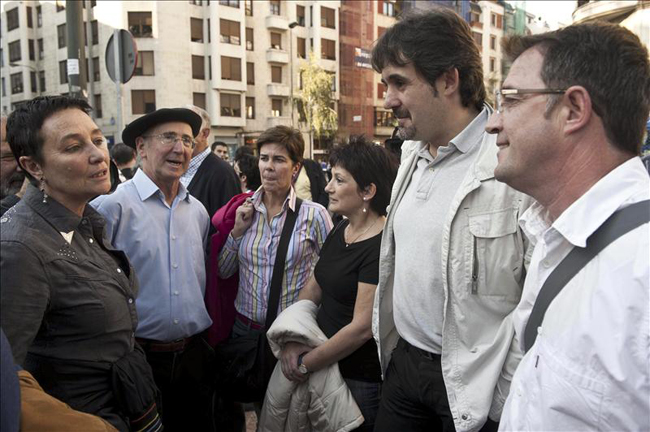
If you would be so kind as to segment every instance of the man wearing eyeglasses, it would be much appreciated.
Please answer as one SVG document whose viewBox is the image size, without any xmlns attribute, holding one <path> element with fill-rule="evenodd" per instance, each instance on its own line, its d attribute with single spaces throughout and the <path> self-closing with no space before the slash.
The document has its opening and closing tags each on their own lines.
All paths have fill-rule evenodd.
<svg viewBox="0 0 650 432">
<path fill-rule="evenodd" d="M 525 354 L 513 378 L 501 425 L 504 430 L 606 430 L 611 431 L 650 430 L 650 203 L 650 180 L 638 155 L 650 106 L 650 64 L 647 50 L 633 33 L 618 25 L 594 22 L 566 27 L 555 32 L 510 38 L 504 45 L 505 53 L 514 61 L 497 100 L 498 112 L 491 117 L 486 129 L 497 136 L 498 158 L 495 177 L 538 200 L 521 217 L 519 223 L 536 244 L 520 303 L 514 315 L 515 328 Z"/>
<path fill-rule="evenodd" d="M 201 128 L 201 117 L 188 108 L 160 109 L 137 119 L 128 125 L 122 133 L 123 142 L 137 151 L 141 160 L 141 167 L 131 180 L 121 184 L 113 194 L 97 198 L 92 204 L 106 219 L 106 232 L 114 245 L 125 252 L 136 270 L 140 284 L 140 291 L 136 301 L 139 324 L 134 336 L 145 351 L 157 384 L 162 393 L 163 422 L 166 430 L 180 431 L 191 430 L 210 431 L 210 381 L 207 376 L 211 351 L 200 335 L 212 323 L 204 304 L 206 276 L 204 254 L 209 226 L 209 217 L 203 205 L 189 193 L 179 179 L 186 170 L 192 155 L 194 140 Z"/>
<path fill-rule="evenodd" d="M 372 52 L 372 62 L 386 86 L 385 107 L 392 110 L 398 122 L 400 138 L 406 140 L 402 146 L 402 161 L 394 187 L 380 252 L 380 276 L 373 312 L 373 333 L 378 343 L 384 381 L 375 431 L 496 431 L 512 374 L 522 354 L 514 338 L 511 315 L 520 298 L 525 272 L 528 244 L 516 223 L 518 216 L 532 203 L 530 198 L 495 180 L 496 151 L 495 139 L 483 130 L 492 110 L 485 102 L 481 56 L 468 24 L 452 10 L 440 8 L 424 12 L 411 11 L 381 36 Z"/>
</svg>

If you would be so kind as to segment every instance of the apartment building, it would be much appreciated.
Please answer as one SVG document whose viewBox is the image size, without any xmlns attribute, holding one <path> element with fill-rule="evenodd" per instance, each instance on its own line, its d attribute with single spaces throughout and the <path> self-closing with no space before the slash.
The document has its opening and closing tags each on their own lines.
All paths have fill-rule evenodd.
<svg viewBox="0 0 650 432">
<path fill-rule="evenodd" d="M 213 139 L 223 141 L 233 147 L 244 144 L 253 145 L 255 138 L 266 128 L 280 124 L 299 126 L 299 117 L 292 107 L 293 96 L 298 96 L 301 86 L 299 70 L 311 50 L 318 54 L 319 64 L 333 75 L 333 88 L 338 89 L 339 64 L 338 21 L 340 1 L 222 0 L 168 1 L 91 1 L 91 45 L 87 55 L 94 64 L 94 117 L 111 142 L 118 142 L 122 127 L 139 116 L 159 108 L 193 104 L 205 108 L 211 115 Z M 4 4 L 2 15 L 0 59 L 2 82 L 2 111 L 7 114 L 19 103 L 41 94 L 64 94 L 68 92 L 66 61 L 67 57 L 65 1 L 15 1 Z M 139 52 L 134 77 L 121 87 L 123 124 L 117 125 L 117 90 L 107 73 L 104 60 L 106 44 L 115 29 L 128 29 L 133 35 Z M 306 155 L 313 155 L 313 149 L 307 149 Z M 84 20 L 89 19 L 84 9 Z"/>
</svg>

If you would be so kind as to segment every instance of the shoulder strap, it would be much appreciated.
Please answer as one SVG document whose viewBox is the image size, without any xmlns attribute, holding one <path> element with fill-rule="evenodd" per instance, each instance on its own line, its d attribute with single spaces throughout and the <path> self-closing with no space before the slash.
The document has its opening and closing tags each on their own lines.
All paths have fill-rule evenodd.
<svg viewBox="0 0 650 432">
<path fill-rule="evenodd" d="M 534 345 L 537 335 L 537 329 L 542 323 L 546 311 L 551 303 L 567 283 L 589 262 L 613 241 L 632 230 L 650 221 L 650 199 L 635 203 L 616 212 L 611 216 L 589 237 L 585 248 L 575 247 L 571 251 L 553 271 L 547 279 L 539 292 L 524 332 L 524 347 L 526 352 Z"/>
<path fill-rule="evenodd" d="M 276 318 L 278 309 L 281 289 L 289 243 L 302 202 L 302 199 L 296 197 L 295 210 L 293 211 L 287 207 L 287 213 L 278 246 L 272 275 L 267 313 L 266 317 L 265 328 L 268 329 Z"/>
</svg>

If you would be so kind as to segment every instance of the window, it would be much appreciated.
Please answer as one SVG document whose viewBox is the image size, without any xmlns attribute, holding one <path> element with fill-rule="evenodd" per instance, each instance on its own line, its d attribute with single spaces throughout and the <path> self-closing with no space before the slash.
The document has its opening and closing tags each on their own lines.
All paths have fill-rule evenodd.
<svg viewBox="0 0 650 432">
<path fill-rule="evenodd" d="M 491 13 L 491 25 L 497 28 L 501 29 L 503 26 L 503 19 L 502 15 L 494 13 Z"/>
<path fill-rule="evenodd" d="M 378 26 L 377 30 L 377 34 L 378 38 L 382 36 L 385 33 L 386 29 L 385 27 Z"/>
<path fill-rule="evenodd" d="M 39 60 L 42 60 L 44 57 L 44 42 L 42 38 L 37 40 L 38 50 L 38 56 Z"/>
<path fill-rule="evenodd" d="M 245 98 L 246 106 L 246 119 L 255 119 L 255 98 L 253 97 L 247 97 Z"/>
<path fill-rule="evenodd" d="M 35 49 L 34 40 L 32 39 L 28 39 L 28 43 L 29 59 L 31 60 L 35 60 Z"/>
<path fill-rule="evenodd" d="M 475 11 L 471 10 L 473 11 L 470 11 L 470 25 L 474 26 L 478 24 L 478 27 L 482 27 L 481 21 L 480 20 L 481 16 L 479 12 Z"/>
<path fill-rule="evenodd" d="M 7 31 L 10 31 L 19 27 L 19 14 L 18 7 L 6 12 L 7 27 Z"/>
<path fill-rule="evenodd" d="M 270 13 L 273 15 L 281 15 L 281 4 L 280 0 L 271 0 L 269 1 L 270 7 Z"/>
<path fill-rule="evenodd" d="M 498 16 L 494 13 L 491 13 L 491 25 L 496 27 L 497 22 L 496 22 L 497 20 L 496 16 Z"/>
<path fill-rule="evenodd" d="M 134 76 L 154 76 L 154 51 L 138 51 L 137 65 L 136 66 Z"/>
<path fill-rule="evenodd" d="M 272 74 L 271 81 L 274 83 L 282 83 L 282 67 L 280 66 L 271 66 L 271 76 Z"/>
<path fill-rule="evenodd" d="M 491 57 L 490 60 L 490 72 L 495 72 L 496 67 L 495 69 L 496 62 L 495 58 Z"/>
<path fill-rule="evenodd" d="M 208 56 L 208 79 L 211 80 L 212 80 L 212 57 L 210 56 Z"/>
<path fill-rule="evenodd" d="M 96 119 L 97 118 L 103 118 L 102 101 L 101 94 L 95 94 L 94 97 L 94 103 L 93 107 Z"/>
<path fill-rule="evenodd" d="M 27 23 L 27 27 L 29 28 L 33 28 L 33 22 L 32 11 L 32 7 L 28 6 L 26 8 Z"/>
<path fill-rule="evenodd" d="M 210 43 L 211 43 L 211 23 L 209 17 L 207 20 L 207 42 Z"/>
<path fill-rule="evenodd" d="M 193 105 L 203 109 L 206 109 L 206 94 L 204 93 L 195 93 L 197 92 L 193 93 Z"/>
<path fill-rule="evenodd" d="M 496 36 L 492 35 L 490 35 L 490 47 L 492 50 L 496 50 Z"/>
<path fill-rule="evenodd" d="M 42 13 L 41 6 L 37 6 L 36 8 L 37 22 L 37 27 L 42 27 Z"/>
<path fill-rule="evenodd" d="M 378 83 L 377 86 L 377 98 L 380 99 L 385 99 L 386 91 L 386 86 L 382 83 Z"/>
<path fill-rule="evenodd" d="M 2 96 L 6 96 L 5 79 L 3 76 L 1 79 L 1 84 Z M 3 106 L 3 111 L 7 110 L 5 109 L 7 108 Z"/>
<path fill-rule="evenodd" d="M 190 0 L 189 3 L 193 5 L 202 6 L 202 0 Z"/>
<path fill-rule="evenodd" d="M 4 67 L 4 52 L 2 48 L 0 46 L 0 67 Z"/>
<path fill-rule="evenodd" d="M 192 69 L 192 78 L 195 79 L 201 79 L 201 80 L 205 79 L 205 57 L 203 56 L 191 55 Z"/>
<path fill-rule="evenodd" d="M 240 45 L 240 22 L 223 19 L 220 19 L 220 41 L 223 43 L 238 45 Z"/>
<path fill-rule="evenodd" d="M 67 84 L 68 82 L 67 69 L 67 65 L 66 60 L 63 60 L 59 62 L 59 68 L 60 84 Z"/>
<path fill-rule="evenodd" d="M 220 97 L 221 101 L 221 116 L 228 117 L 241 117 L 241 98 L 239 94 L 233 94 L 221 93 Z"/>
<path fill-rule="evenodd" d="M 246 28 L 246 50 L 253 51 L 254 49 L 254 33 L 252 28 Z"/>
<path fill-rule="evenodd" d="M 132 114 L 147 114 L 156 111 L 155 90 L 131 90 Z"/>
<path fill-rule="evenodd" d="M 321 6 L 321 26 L 334 29 L 335 27 L 335 10 L 327 7 Z"/>
<path fill-rule="evenodd" d="M 245 0 L 245 15 L 248 16 L 253 16 L 253 0 Z"/>
<path fill-rule="evenodd" d="M 271 32 L 270 34 L 271 44 L 271 48 L 274 49 L 282 49 L 281 37 L 280 33 Z"/>
<path fill-rule="evenodd" d="M 39 84 L 41 92 L 44 93 L 46 90 L 46 84 L 45 75 L 45 71 L 39 71 Z"/>
<path fill-rule="evenodd" d="M 152 12 L 128 12 L 128 22 L 129 30 L 133 35 L 135 37 L 148 38 L 153 37 L 152 30 Z"/>
<path fill-rule="evenodd" d="M 220 0 L 219 3 L 220 5 L 227 6 L 235 8 L 239 8 L 241 6 L 239 5 L 240 1 L 238 0 Z"/>
<path fill-rule="evenodd" d="M 482 33 L 474 32 L 472 32 L 474 40 L 479 47 L 479 48 L 482 47 Z"/>
<path fill-rule="evenodd" d="M 323 59 L 336 60 L 335 41 L 326 39 L 321 39 L 321 56 Z"/>
<path fill-rule="evenodd" d="M 272 99 L 272 105 L 271 116 L 274 117 L 281 117 L 282 115 L 282 106 L 283 104 L 281 99 Z"/>
<path fill-rule="evenodd" d="M 91 33 L 92 45 L 96 45 L 99 43 L 98 28 L 98 22 L 97 20 L 93 20 L 92 22 L 91 20 Z M 84 33 L 85 35 L 87 31 L 86 28 L 87 28 L 84 24 Z M 86 39 L 86 46 L 87 44 L 87 37 Z"/>
<path fill-rule="evenodd" d="M 14 94 L 22 93 L 23 91 L 23 76 L 22 71 L 18 73 L 13 74 L 10 76 L 11 86 L 11 93 Z"/>
<path fill-rule="evenodd" d="M 35 71 L 30 71 L 30 76 L 31 92 L 33 93 L 37 93 L 38 89 L 37 84 L 37 75 Z"/>
<path fill-rule="evenodd" d="M 380 109 L 375 108 L 374 123 L 375 126 L 384 127 L 395 127 L 395 119 L 392 111 L 388 111 Z"/>
<path fill-rule="evenodd" d="M 252 62 L 248 62 L 246 63 L 247 69 L 247 84 L 255 84 L 255 74 L 254 63 Z"/>
<path fill-rule="evenodd" d="M 241 59 L 237 58 L 229 57 L 225 56 L 221 56 L 221 78 L 225 80 L 241 81 Z"/>
<path fill-rule="evenodd" d="M 297 56 L 300 58 L 306 59 L 306 40 L 307 39 L 298 37 L 297 40 Z"/>
<path fill-rule="evenodd" d="M 21 50 L 20 39 L 15 41 L 8 44 L 9 54 L 9 62 L 11 62 L 20 61 L 22 56 L 21 55 Z"/>
<path fill-rule="evenodd" d="M 65 1 L 63 0 L 56 0 L 56 12 L 59 12 L 65 10 Z"/>
<path fill-rule="evenodd" d="M 93 57 L 92 61 L 93 67 L 93 81 L 97 82 L 100 81 L 101 72 L 100 67 L 99 57 Z"/>
<path fill-rule="evenodd" d="M 59 25 L 57 28 L 58 48 L 64 48 L 67 46 L 66 23 Z"/>
<path fill-rule="evenodd" d="M 305 7 L 297 4 L 296 9 L 296 21 L 299 26 L 305 26 Z"/>
<path fill-rule="evenodd" d="M 336 73 L 334 72 L 325 71 L 330 75 L 331 81 L 331 90 L 332 92 L 336 92 Z"/>
<path fill-rule="evenodd" d="M 191 42 L 198 42 L 203 43 L 203 20 L 196 18 L 190 18 L 191 22 Z"/>
<path fill-rule="evenodd" d="M 387 0 L 382 1 L 384 2 L 380 2 L 380 5 L 381 9 L 380 13 L 387 16 L 394 17 L 396 16 L 398 12 L 396 6 L 394 2 Z"/>
</svg>

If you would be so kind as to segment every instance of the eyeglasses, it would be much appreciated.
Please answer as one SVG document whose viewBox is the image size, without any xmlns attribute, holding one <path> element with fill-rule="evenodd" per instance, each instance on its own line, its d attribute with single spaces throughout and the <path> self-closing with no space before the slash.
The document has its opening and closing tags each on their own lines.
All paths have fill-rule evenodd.
<svg viewBox="0 0 650 432">
<path fill-rule="evenodd" d="M 166 146 L 171 147 L 175 145 L 180 139 L 184 147 L 189 148 L 194 148 L 195 142 L 192 137 L 187 135 L 183 135 L 179 137 L 176 133 L 170 132 L 154 135 L 147 135 L 142 137 L 147 138 L 159 138 L 162 143 Z"/>
<path fill-rule="evenodd" d="M 562 94 L 566 92 L 566 89 L 502 89 L 495 92 L 496 110 L 497 113 L 503 113 L 507 106 L 507 96 L 515 95 L 532 94 Z"/>
</svg>

